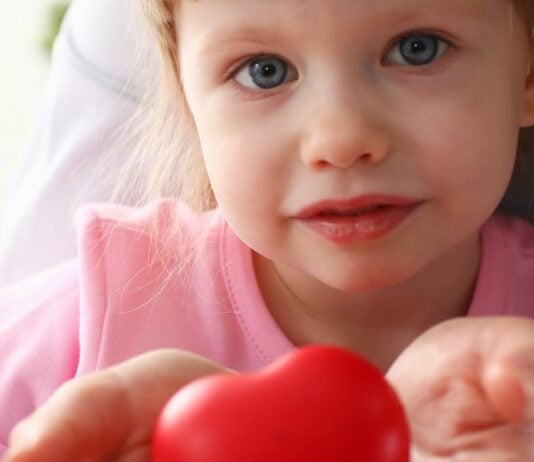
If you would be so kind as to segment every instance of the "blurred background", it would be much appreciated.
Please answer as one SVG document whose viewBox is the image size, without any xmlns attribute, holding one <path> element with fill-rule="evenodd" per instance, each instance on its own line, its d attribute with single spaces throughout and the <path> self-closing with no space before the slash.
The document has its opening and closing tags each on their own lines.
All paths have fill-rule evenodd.
<svg viewBox="0 0 534 462">
<path fill-rule="evenodd" d="M 0 233 L 3 221 L 2 212 L 6 194 L 12 175 L 25 148 L 41 102 L 50 64 L 50 54 L 53 42 L 69 2 L 65 0 L 0 0 Z"/>
</svg>

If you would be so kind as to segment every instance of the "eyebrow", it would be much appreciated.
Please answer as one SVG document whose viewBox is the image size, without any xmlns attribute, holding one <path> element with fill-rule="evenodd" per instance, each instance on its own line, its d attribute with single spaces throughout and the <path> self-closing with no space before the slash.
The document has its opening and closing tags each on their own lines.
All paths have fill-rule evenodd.
<svg viewBox="0 0 534 462">
<path fill-rule="evenodd" d="M 371 19 L 387 16 L 387 21 L 396 24 L 417 20 L 420 17 L 426 17 L 431 13 L 441 17 L 447 16 L 463 20 L 479 20 L 486 17 L 490 14 L 491 3 L 495 0 L 418 0 L 417 6 L 413 0 L 393 0 L 394 7 L 390 5 L 381 11 L 376 11 Z M 281 29 L 275 24 L 247 24 L 236 27 L 230 25 L 209 31 L 203 39 L 202 51 L 207 53 L 220 50 L 224 46 L 245 42 L 266 46 L 282 42 L 282 38 L 276 36 L 276 31 Z M 269 36 L 268 40 L 261 40 L 262 36 Z M 373 3 L 378 0 L 369 0 Z"/>
<path fill-rule="evenodd" d="M 273 34 L 273 27 L 265 25 L 246 25 L 239 27 L 233 27 L 231 26 L 213 30 L 206 34 L 203 40 L 202 52 L 207 52 L 218 51 L 223 46 L 229 45 L 233 43 L 239 43 L 243 42 L 254 43 L 261 46 L 268 46 L 282 41 Z M 262 40 L 261 37 L 268 34 L 269 40 Z"/>
<path fill-rule="evenodd" d="M 454 16 L 458 18 L 474 20 L 484 18 L 488 16 L 491 8 L 491 3 L 495 0 L 473 0 L 469 1 L 463 0 L 430 0 L 420 1 L 417 6 L 403 4 L 402 0 L 398 0 L 395 9 L 392 13 L 398 21 L 405 21 L 424 15 L 431 13 Z"/>
</svg>

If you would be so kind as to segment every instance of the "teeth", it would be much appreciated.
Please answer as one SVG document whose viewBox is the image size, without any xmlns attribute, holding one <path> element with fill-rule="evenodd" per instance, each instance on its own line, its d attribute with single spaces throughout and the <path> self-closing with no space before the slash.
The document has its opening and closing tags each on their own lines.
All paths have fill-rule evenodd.
<svg viewBox="0 0 534 462">
<path fill-rule="evenodd" d="M 382 205 L 372 205 L 367 207 L 353 210 L 342 210 L 344 211 L 336 210 L 327 210 L 323 213 L 326 215 L 330 215 L 351 216 L 357 216 L 376 210 L 376 209 L 386 207 Z"/>
</svg>

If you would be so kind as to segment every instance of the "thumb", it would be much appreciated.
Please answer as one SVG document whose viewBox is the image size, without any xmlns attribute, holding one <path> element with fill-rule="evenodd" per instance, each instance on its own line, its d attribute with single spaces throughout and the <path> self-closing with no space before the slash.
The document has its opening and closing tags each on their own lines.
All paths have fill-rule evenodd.
<svg viewBox="0 0 534 462">
<path fill-rule="evenodd" d="M 88 459 L 95 460 L 108 454 L 121 454 L 149 444 L 154 425 L 162 408 L 174 393 L 186 384 L 202 376 L 229 371 L 204 358 L 178 350 L 159 350 L 142 355 L 112 368 L 69 382 L 57 390 L 50 400 L 28 418 L 17 425 L 10 438 L 10 448 L 2 462 L 34 462 L 46 460 L 58 462 L 69 462 Z"/>
</svg>

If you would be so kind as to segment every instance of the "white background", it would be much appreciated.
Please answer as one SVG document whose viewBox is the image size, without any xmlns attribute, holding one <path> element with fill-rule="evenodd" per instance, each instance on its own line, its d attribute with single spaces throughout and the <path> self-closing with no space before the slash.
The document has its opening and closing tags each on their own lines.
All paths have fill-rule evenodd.
<svg viewBox="0 0 534 462">
<path fill-rule="evenodd" d="M 48 10 L 54 0 L 0 0 L 0 231 L 2 220 L 2 211 L 6 193 L 14 170 L 24 149 L 34 122 L 43 93 L 49 66 L 49 60 L 42 48 L 41 41 L 45 32 Z"/>
</svg>

